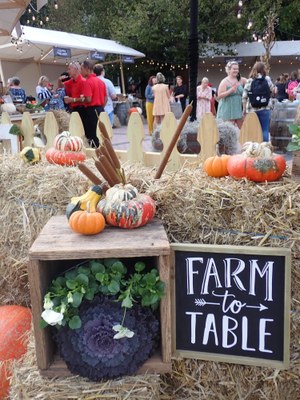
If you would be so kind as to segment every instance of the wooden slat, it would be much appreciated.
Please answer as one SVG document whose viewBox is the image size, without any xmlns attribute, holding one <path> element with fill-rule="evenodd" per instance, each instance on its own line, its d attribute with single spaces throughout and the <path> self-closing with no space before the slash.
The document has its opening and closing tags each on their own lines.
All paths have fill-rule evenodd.
<svg viewBox="0 0 300 400">
<path fill-rule="evenodd" d="M 34 128 L 33 121 L 29 112 L 24 112 L 22 117 L 21 128 L 22 133 L 24 138 L 22 143 L 23 147 L 29 146 L 33 146 L 34 136 Z"/>
<path fill-rule="evenodd" d="M 201 146 L 201 151 L 199 157 L 201 161 L 205 161 L 209 157 L 216 155 L 216 145 L 219 140 L 219 136 L 218 129 L 215 118 L 211 112 L 205 113 L 200 123 L 197 139 Z"/>
<path fill-rule="evenodd" d="M 255 112 L 251 112 L 246 115 L 246 116 L 241 129 L 240 134 L 240 143 L 243 144 L 250 141 L 261 143 L 263 140 L 263 138 L 261 126 L 258 118 Z"/>
<path fill-rule="evenodd" d="M 160 374 L 171 372 L 172 367 L 171 363 L 164 363 L 161 356 L 159 352 L 156 352 L 150 359 L 145 362 L 141 368 L 137 371 L 137 375 L 140 374 L 150 373 L 148 374 L 157 373 L 162 373 Z M 72 376 L 72 373 L 68 369 L 64 361 L 56 355 L 54 361 L 48 369 L 39 369 L 41 375 L 50 378 L 60 377 L 63 378 Z"/>
<path fill-rule="evenodd" d="M 83 138 L 85 137 L 84 127 L 83 126 L 82 121 L 78 112 L 72 112 L 70 117 L 69 126 L 69 130 L 71 135 L 73 136 L 77 136 Z"/>
<path fill-rule="evenodd" d="M 162 123 L 160 134 L 160 138 L 163 143 L 163 149 L 161 153 L 161 159 L 162 159 L 168 148 L 174 134 L 176 130 L 178 122 L 175 117 L 173 112 L 168 112 L 165 116 Z M 175 145 L 170 155 L 169 160 L 166 166 L 166 170 L 171 171 L 175 171 L 179 169 L 180 163 L 179 159 L 180 155 L 177 149 L 177 146 Z"/>
<path fill-rule="evenodd" d="M 127 132 L 127 137 L 129 141 L 129 147 L 127 151 L 127 160 L 133 163 L 138 162 L 143 162 L 143 155 L 144 151 L 142 145 L 143 140 L 145 135 L 144 130 L 143 123 L 140 115 L 136 111 L 130 115 L 128 123 Z"/>
<path fill-rule="evenodd" d="M 90 236 L 83 236 L 72 231 L 68 224 L 66 216 L 56 216 L 51 218 L 41 232 L 29 251 L 29 255 L 30 259 L 48 260 L 54 260 L 71 259 L 120 257 L 121 254 L 124 257 L 150 256 L 167 255 L 171 252 L 167 236 L 161 223 L 157 218 L 146 225 L 136 229 L 123 229 L 107 226 L 101 234 Z"/>
<path fill-rule="evenodd" d="M 292 176 L 294 180 L 300 181 L 300 150 L 293 152 L 292 167 Z"/>
<path fill-rule="evenodd" d="M 163 362 L 167 363 L 171 362 L 172 343 L 171 332 L 171 311 L 170 278 L 170 256 L 159 256 L 159 264 L 158 266 L 160 279 L 165 283 L 165 296 L 161 300 L 160 304 L 161 326 L 162 357 Z"/>
<path fill-rule="evenodd" d="M 47 139 L 47 142 L 45 146 L 45 150 L 49 149 L 49 148 L 53 147 L 54 138 L 59 132 L 58 124 L 54 115 L 51 111 L 46 114 L 44 128 L 44 133 Z"/>
</svg>

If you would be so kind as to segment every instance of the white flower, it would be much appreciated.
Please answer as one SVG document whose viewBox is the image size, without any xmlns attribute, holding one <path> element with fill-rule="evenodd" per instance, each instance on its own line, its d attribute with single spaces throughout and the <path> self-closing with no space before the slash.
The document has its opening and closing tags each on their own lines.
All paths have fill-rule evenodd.
<svg viewBox="0 0 300 400">
<path fill-rule="evenodd" d="M 60 313 L 64 314 L 66 310 L 66 304 L 64 303 L 62 303 L 60 307 Z"/>
<path fill-rule="evenodd" d="M 69 303 L 73 303 L 73 296 L 71 292 L 68 292 L 67 297 L 68 304 Z"/>
<path fill-rule="evenodd" d="M 44 299 L 44 304 L 43 306 L 45 310 L 52 309 L 54 305 L 54 304 L 51 300 L 49 296 L 46 295 Z"/>
<path fill-rule="evenodd" d="M 120 339 L 125 337 L 130 338 L 131 338 L 134 336 L 134 332 L 123 326 L 118 324 L 118 325 L 113 326 L 113 330 L 118 333 L 114 335 L 113 339 Z"/>
<path fill-rule="evenodd" d="M 46 310 L 42 312 L 41 316 L 44 320 L 44 321 L 53 326 L 57 324 L 61 325 L 61 323 L 64 317 L 62 313 L 59 313 L 49 309 L 46 309 Z"/>
</svg>

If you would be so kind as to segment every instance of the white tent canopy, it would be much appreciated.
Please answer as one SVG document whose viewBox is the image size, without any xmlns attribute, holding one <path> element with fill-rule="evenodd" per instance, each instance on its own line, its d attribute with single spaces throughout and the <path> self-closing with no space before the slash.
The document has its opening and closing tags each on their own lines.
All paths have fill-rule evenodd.
<svg viewBox="0 0 300 400">
<path fill-rule="evenodd" d="M 129 56 L 135 58 L 144 57 L 144 54 L 126 46 L 121 45 L 115 41 L 93 37 L 84 36 L 76 34 L 58 31 L 22 26 L 22 33 L 19 39 L 15 29 L 12 33 L 12 37 L 0 38 L 0 54 L 1 60 L 31 60 L 36 62 L 45 63 L 51 63 L 55 62 L 62 65 L 69 61 L 74 60 L 81 62 L 88 58 L 91 50 L 106 54 L 116 54 L 121 60 L 121 56 Z M 68 59 L 54 56 L 53 47 L 66 48 L 71 50 L 71 57 Z"/>
<path fill-rule="evenodd" d="M 15 26 L 24 12 L 27 6 L 30 2 L 30 0 L 0 0 L 0 36 L 5 36 L 10 35 Z"/>
</svg>

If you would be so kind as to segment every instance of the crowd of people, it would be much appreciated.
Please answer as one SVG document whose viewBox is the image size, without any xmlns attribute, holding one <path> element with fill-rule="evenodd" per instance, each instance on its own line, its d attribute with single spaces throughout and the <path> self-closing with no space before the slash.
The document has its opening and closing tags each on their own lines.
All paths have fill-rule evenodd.
<svg viewBox="0 0 300 400">
<path fill-rule="evenodd" d="M 248 78 L 242 77 L 239 72 L 239 65 L 237 61 L 229 61 L 225 68 L 227 76 L 219 83 L 217 90 L 213 90 L 212 85 L 207 77 L 203 77 L 197 84 L 197 92 L 196 117 L 198 121 L 209 111 L 218 119 L 231 122 L 241 128 L 245 115 L 250 112 L 256 113 L 262 128 L 264 142 L 268 141 L 272 98 L 276 98 L 280 102 L 287 100 L 294 101 L 300 88 L 298 73 L 294 71 L 290 74 L 284 73 L 279 76 L 274 84 L 268 75 L 263 62 L 256 62 L 251 71 Z M 111 81 L 105 77 L 105 71 L 102 64 L 93 65 L 90 61 L 84 61 L 81 65 L 77 62 L 71 62 L 68 66 L 68 70 L 60 75 L 58 79 L 58 85 L 56 89 L 51 85 L 47 76 L 40 76 L 36 88 L 36 96 L 37 104 L 43 107 L 45 111 L 61 109 L 71 112 L 77 111 L 80 115 L 88 142 L 91 147 L 99 147 L 99 141 L 96 134 L 98 117 L 102 111 L 107 111 L 112 127 L 114 123 L 114 110 L 113 101 L 117 99 L 116 89 Z M 151 135 L 156 126 L 161 124 L 166 114 L 171 111 L 172 103 L 177 103 L 181 113 L 185 111 L 188 95 L 188 89 L 181 75 L 177 76 L 175 85 L 169 87 L 163 74 L 159 72 L 155 75 L 150 76 L 144 93 L 146 102 L 145 106 L 149 133 Z M 15 104 L 25 103 L 28 98 L 18 77 L 12 77 L 7 80 L 8 93 Z M 256 90 L 262 90 L 262 102 L 255 102 Z M 136 96 L 136 87 L 132 84 L 131 90 Z"/>
<path fill-rule="evenodd" d="M 246 113 L 255 112 L 261 125 L 263 136 L 263 141 L 269 141 L 269 131 L 271 115 L 272 99 L 276 99 L 280 102 L 287 100 L 294 101 L 300 91 L 300 80 L 296 71 L 293 71 L 290 75 L 286 73 L 279 76 L 275 84 L 267 74 L 264 62 L 256 62 L 251 70 L 248 78 L 241 76 L 239 72 L 239 65 L 237 61 L 231 61 L 226 64 L 225 70 L 227 75 L 219 84 L 217 90 L 213 90 L 212 85 L 207 77 L 203 77 L 201 81 L 197 83 L 197 93 L 196 117 L 198 121 L 203 117 L 205 113 L 210 112 L 220 120 L 229 121 L 241 129 Z M 149 133 L 151 135 L 155 127 L 162 122 L 165 115 L 171 109 L 170 105 L 175 101 L 180 102 L 183 112 L 185 108 L 188 94 L 187 85 L 184 84 L 181 76 L 176 76 L 176 83 L 175 87 L 166 85 L 164 76 L 160 72 L 155 76 L 150 76 L 145 92 L 146 104 L 146 110 Z"/>
<path fill-rule="evenodd" d="M 36 101 L 38 105 L 43 107 L 45 111 L 61 109 L 70 112 L 78 112 L 82 121 L 86 137 L 90 146 L 96 148 L 99 146 L 99 140 L 96 133 L 98 118 L 102 111 L 106 111 L 112 124 L 114 116 L 113 102 L 117 97 L 116 91 L 114 85 L 109 79 L 105 78 L 105 71 L 102 64 L 93 65 L 90 61 L 85 61 L 81 64 L 72 61 L 68 66 L 68 70 L 59 76 L 57 88 L 54 89 L 47 76 L 41 76 L 38 81 L 36 88 Z M 28 100 L 24 89 L 20 85 L 20 79 L 17 77 L 8 78 L 7 87 L 7 94 L 11 96 L 12 100 L 15 104 L 24 103 Z"/>
</svg>

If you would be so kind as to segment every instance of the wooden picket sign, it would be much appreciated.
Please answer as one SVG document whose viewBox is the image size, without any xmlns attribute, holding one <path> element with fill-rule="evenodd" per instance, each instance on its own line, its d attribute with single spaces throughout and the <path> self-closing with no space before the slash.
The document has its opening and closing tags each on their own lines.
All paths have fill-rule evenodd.
<svg viewBox="0 0 300 400">
<path fill-rule="evenodd" d="M 23 137 L 23 144 L 22 142 L 23 147 L 29 146 L 33 146 L 34 136 L 34 126 L 33 121 L 29 112 L 24 112 L 22 118 L 21 125 L 21 129 Z"/>
<path fill-rule="evenodd" d="M 240 133 L 240 143 L 243 144 L 243 143 L 251 141 L 260 143 L 263 142 L 263 139 L 261 126 L 258 118 L 255 112 L 251 112 L 246 115 Z"/>
<path fill-rule="evenodd" d="M 212 156 L 216 155 L 216 145 L 219 140 L 219 134 L 217 125 L 216 120 L 212 113 L 210 112 L 204 114 L 203 118 L 201 120 L 198 132 L 198 135 L 197 139 L 201 146 L 201 151 L 199 155 L 199 159 L 203 162 L 208 158 Z"/>
<path fill-rule="evenodd" d="M 128 123 L 127 132 L 127 137 L 129 141 L 129 147 L 127 151 L 127 160 L 132 163 L 139 162 L 143 162 L 143 155 L 144 151 L 142 146 L 142 142 L 144 139 L 144 134 L 145 136 L 143 124 L 140 114 L 135 112 L 130 115 Z"/>
<path fill-rule="evenodd" d="M 46 150 L 54 146 L 53 145 L 53 144 L 55 136 L 59 133 L 59 130 L 58 125 L 53 113 L 52 112 L 48 112 L 45 118 L 44 131 L 45 137 L 46 135 L 47 142 L 45 146 L 44 150 Z"/>
</svg>

